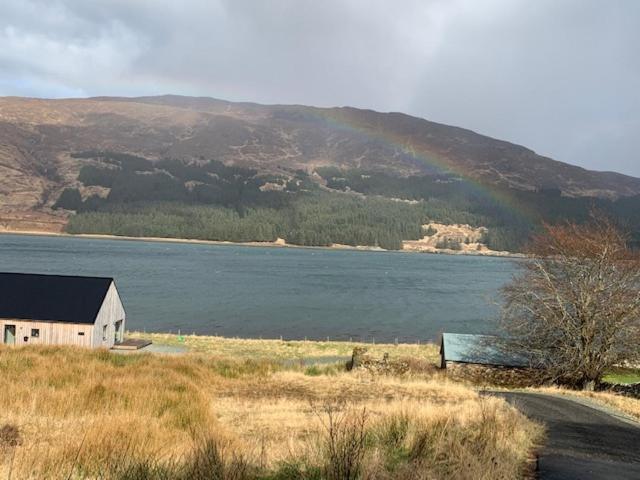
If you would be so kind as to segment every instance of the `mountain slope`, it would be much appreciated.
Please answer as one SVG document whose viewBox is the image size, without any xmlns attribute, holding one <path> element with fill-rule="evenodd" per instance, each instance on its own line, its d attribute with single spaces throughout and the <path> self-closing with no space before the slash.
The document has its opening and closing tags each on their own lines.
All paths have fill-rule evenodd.
<svg viewBox="0 0 640 480">
<path fill-rule="evenodd" d="M 439 124 L 398 113 L 381 113 L 351 108 L 324 109 L 300 106 L 268 106 L 246 103 L 235 103 L 207 98 L 163 96 L 159 97 L 50 100 L 18 98 L 0 98 L 0 199 L 3 208 L 32 208 L 51 204 L 63 187 L 73 183 L 81 165 L 69 154 L 86 150 L 126 152 L 152 159 L 175 158 L 187 161 L 200 158 L 217 160 L 266 172 L 281 172 L 292 169 L 312 170 L 320 166 L 336 166 L 380 171 L 400 176 L 446 172 L 489 184 L 525 190 L 555 188 L 570 196 L 618 197 L 640 194 L 640 180 L 615 173 L 594 172 L 545 158 L 523 147 L 486 137 L 464 129 Z"/>
<path fill-rule="evenodd" d="M 398 113 L 383 113 L 346 107 L 326 109 L 295 105 L 262 105 L 193 97 L 163 96 L 132 98 L 106 97 L 83 99 L 51 100 L 8 97 L 0 99 L 0 230 L 46 230 L 196 238 L 240 241 L 284 239 L 301 245 L 357 244 L 399 248 L 404 240 L 423 239 L 422 225 L 431 222 L 487 227 L 485 242 L 497 250 L 518 249 L 541 220 L 583 219 L 593 205 L 625 220 L 640 238 L 640 179 L 615 173 L 590 171 L 537 155 L 526 148 L 469 131 Z"/>
<path fill-rule="evenodd" d="M 568 195 L 606 197 L 634 195 L 640 193 L 640 179 L 612 172 L 595 172 L 543 157 L 524 147 L 478 134 L 469 130 L 436 123 L 400 113 L 383 113 L 346 107 L 326 109 L 301 106 L 268 106 L 249 103 L 235 103 L 209 98 L 184 97 L 168 95 L 157 97 L 120 98 L 102 97 L 101 101 L 129 102 L 169 106 L 236 118 L 283 132 L 293 132 L 293 139 L 300 143 L 292 157 L 301 167 L 317 161 L 335 165 L 383 169 L 402 174 L 431 172 L 430 158 L 436 159 L 432 163 L 483 181 L 521 189 L 556 188 Z M 253 136 L 254 143 L 266 147 L 269 139 Z M 256 159 L 254 166 L 260 166 L 260 159 Z"/>
</svg>

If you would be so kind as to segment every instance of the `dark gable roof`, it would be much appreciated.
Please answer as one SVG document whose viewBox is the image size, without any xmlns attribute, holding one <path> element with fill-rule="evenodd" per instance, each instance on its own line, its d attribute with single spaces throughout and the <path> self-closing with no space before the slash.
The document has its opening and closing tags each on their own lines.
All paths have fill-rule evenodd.
<svg viewBox="0 0 640 480">
<path fill-rule="evenodd" d="M 521 367 L 526 367 L 530 366 L 530 359 L 526 352 L 517 352 L 510 348 L 504 339 L 496 336 L 465 334 L 443 333 L 441 343 L 441 355 L 444 355 L 444 360 L 456 362 L 496 366 Z"/>
<path fill-rule="evenodd" d="M 113 278 L 108 278 L 10 273 L 0 273 L 0 318 L 81 323 L 94 323 Z"/>
</svg>

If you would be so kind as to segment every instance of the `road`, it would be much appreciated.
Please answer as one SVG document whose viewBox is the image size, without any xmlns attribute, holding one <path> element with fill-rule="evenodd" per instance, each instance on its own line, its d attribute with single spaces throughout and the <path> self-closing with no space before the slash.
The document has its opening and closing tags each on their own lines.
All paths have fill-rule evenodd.
<svg viewBox="0 0 640 480">
<path fill-rule="evenodd" d="M 490 394 L 502 397 L 522 411 L 525 415 L 546 425 L 547 431 L 547 442 L 540 452 L 539 463 L 539 478 L 543 480 L 593 480 L 597 479 L 640 480 L 640 426 L 623 421 L 603 412 L 564 398 L 541 394 L 506 392 L 494 392 Z"/>
</svg>

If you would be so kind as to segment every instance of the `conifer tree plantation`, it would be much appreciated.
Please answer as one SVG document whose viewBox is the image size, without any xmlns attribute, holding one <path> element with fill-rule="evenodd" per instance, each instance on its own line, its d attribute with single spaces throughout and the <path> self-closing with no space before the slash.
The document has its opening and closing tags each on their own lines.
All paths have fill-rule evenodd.
<svg viewBox="0 0 640 480">
<path fill-rule="evenodd" d="M 485 188 L 452 175 L 431 175 L 400 177 L 378 172 L 355 169 L 319 168 L 310 175 L 303 170 L 284 171 L 280 174 L 262 174 L 256 170 L 225 165 L 219 161 L 203 159 L 189 163 L 173 159 L 154 161 L 132 155 L 110 152 L 89 151 L 73 154 L 86 162 L 78 174 L 78 187 L 100 187 L 105 194 L 81 195 L 80 188 L 66 188 L 54 207 L 78 212 L 69 221 L 67 232 L 149 237 L 160 237 L 239 242 L 269 242 L 281 238 L 290 244 L 308 246 L 328 246 L 334 244 L 371 246 L 391 250 L 402 249 L 402 240 L 415 240 L 424 236 L 423 225 L 430 222 L 488 227 L 488 231 L 483 240 L 492 250 L 519 251 L 543 221 L 570 218 L 580 222 L 587 218 L 589 209 L 595 205 L 615 216 L 625 215 L 635 226 L 640 224 L 635 208 L 640 202 L 635 196 L 616 201 L 602 199 L 562 197 L 559 192 L 551 190 L 529 192 L 507 189 L 489 194 Z"/>
</svg>

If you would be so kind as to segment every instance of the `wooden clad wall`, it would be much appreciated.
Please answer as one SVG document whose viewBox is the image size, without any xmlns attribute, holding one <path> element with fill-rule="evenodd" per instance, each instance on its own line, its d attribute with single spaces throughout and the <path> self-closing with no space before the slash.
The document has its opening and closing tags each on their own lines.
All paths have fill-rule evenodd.
<svg viewBox="0 0 640 480">
<path fill-rule="evenodd" d="M 123 335 L 125 326 L 125 312 L 118 293 L 113 281 L 109 287 L 102 304 L 95 319 L 87 319 L 88 323 L 84 324 L 60 322 L 49 322 L 25 320 L 0 319 L 0 343 L 4 343 L 5 325 L 14 325 L 16 330 L 15 337 L 15 345 L 41 344 L 46 345 L 71 345 L 96 348 L 100 347 L 112 348 L 115 342 L 116 331 L 115 326 L 118 321 L 122 322 L 121 331 Z M 32 329 L 39 329 L 38 337 L 32 336 Z"/>
<path fill-rule="evenodd" d="M 112 282 L 108 290 L 102 305 L 96 318 L 93 331 L 92 346 L 95 348 L 99 347 L 112 348 L 114 344 L 115 334 L 115 323 L 122 319 L 122 332 L 124 332 L 125 324 L 125 312 L 114 282 Z M 103 337 L 103 326 L 107 327 Z"/>
<path fill-rule="evenodd" d="M 45 322 L 25 320 L 0 319 L 0 343 L 4 342 L 5 325 L 15 325 L 16 329 L 15 341 L 15 345 L 43 344 L 48 345 L 72 345 L 86 347 L 90 347 L 92 342 L 93 328 L 93 324 L 84 324 L 53 322 Z M 39 329 L 39 337 L 32 337 L 32 329 Z"/>
</svg>

